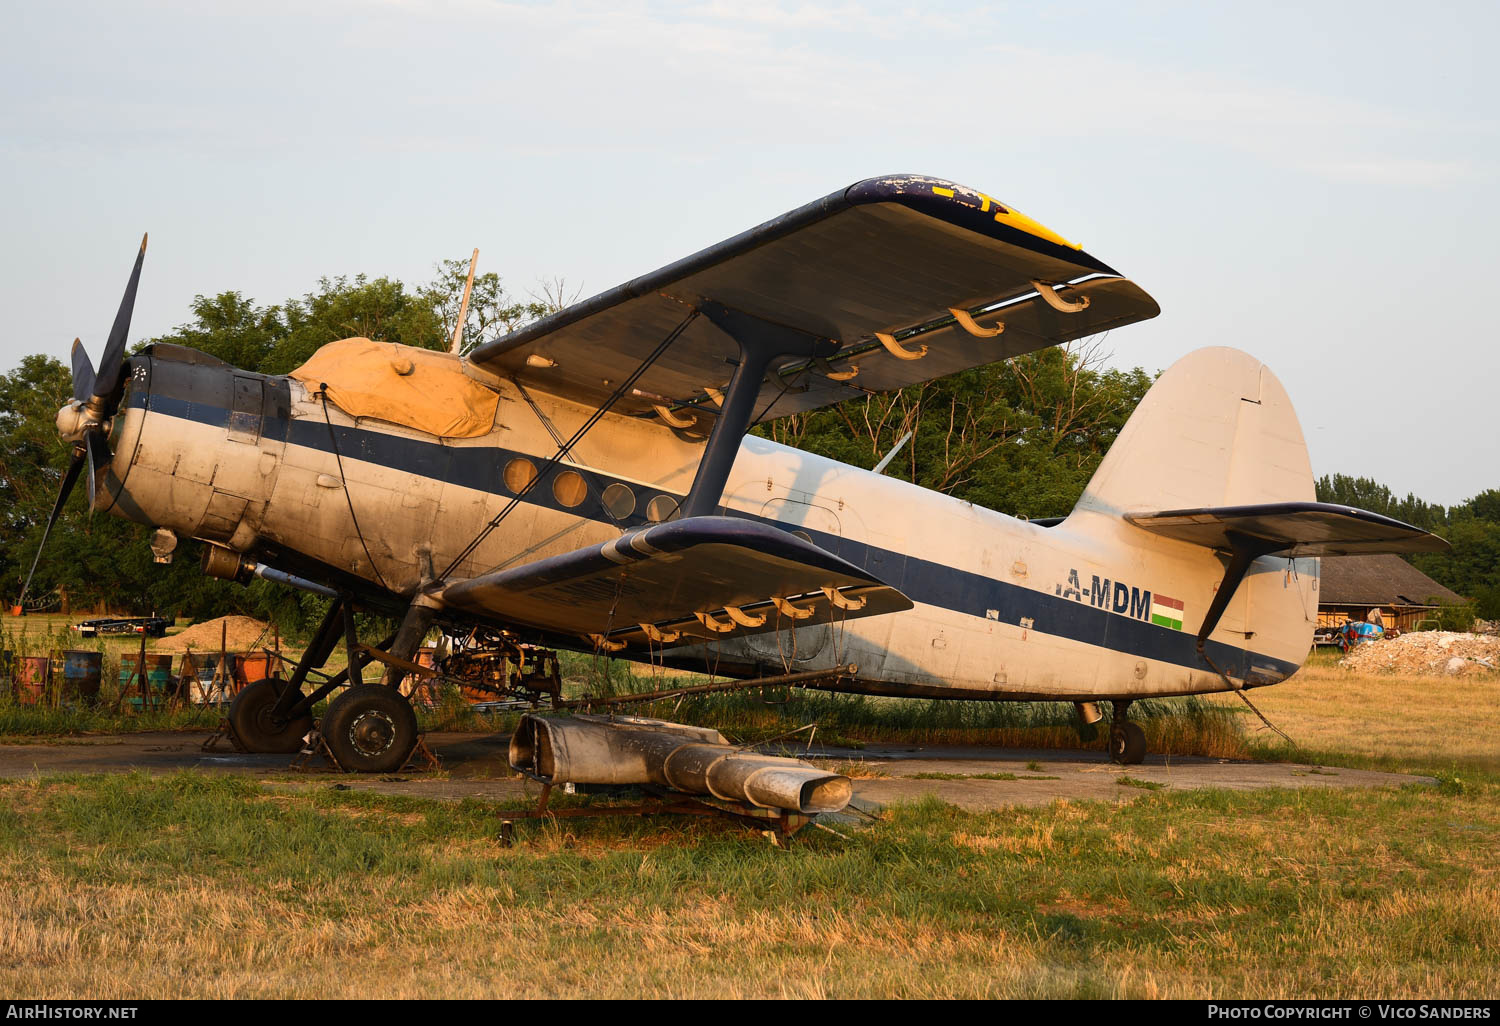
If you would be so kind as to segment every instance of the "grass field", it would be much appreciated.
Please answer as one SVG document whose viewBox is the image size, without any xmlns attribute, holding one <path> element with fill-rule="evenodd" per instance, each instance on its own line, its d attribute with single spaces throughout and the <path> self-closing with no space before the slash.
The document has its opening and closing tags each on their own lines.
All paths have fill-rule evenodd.
<svg viewBox="0 0 1500 1026">
<path fill-rule="evenodd" d="M 18 997 L 278 996 L 285 997 L 516 996 L 771 996 L 1500 997 L 1500 777 L 1492 726 L 1499 683 L 1351 678 L 1323 663 L 1288 683 L 1252 695 L 1269 717 L 1323 760 L 1436 774 L 1441 783 L 1380 789 L 1177 793 L 1139 787 L 1126 805 L 1059 801 L 1048 807 L 978 814 L 931 802 L 887 809 L 885 820 L 841 837 L 809 829 L 785 851 L 729 824 L 673 820 L 521 824 L 514 848 L 497 843 L 496 808 L 476 802 L 449 804 L 288 783 L 198 775 L 47 778 L 0 783 L 0 991 Z M 999 730 L 976 710 L 923 724 L 926 703 L 909 703 L 917 712 L 893 713 L 881 704 L 824 708 L 853 732 Z M 1246 750 L 1279 751 L 1233 698 L 1220 711 L 1189 710 Z M 781 713 L 802 722 L 811 705 Z M 1166 704 L 1155 720 L 1179 719 Z"/>
<path fill-rule="evenodd" d="M 1500 777 L 1500 675 L 1398 678 L 1354 674 L 1338 668 L 1336 655 L 1319 653 L 1289 683 L 1251 693 L 1256 705 L 1303 749 L 1335 761 L 1381 769 L 1417 765 L 1474 769 Z M 1259 757 L 1275 757 L 1285 749 L 1260 736 L 1250 742 Z M 1238 703 L 1232 698 L 1216 700 Z"/>
</svg>

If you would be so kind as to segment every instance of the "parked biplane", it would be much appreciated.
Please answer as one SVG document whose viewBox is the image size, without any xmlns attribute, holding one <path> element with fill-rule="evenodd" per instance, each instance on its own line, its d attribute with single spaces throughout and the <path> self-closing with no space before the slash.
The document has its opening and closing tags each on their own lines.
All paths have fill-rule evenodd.
<svg viewBox="0 0 1500 1026">
<path fill-rule="evenodd" d="M 948 375 L 1157 316 L 1153 298 L 1097 258 L 994 198 L 941 179 L 900 175 L 861 182 L 481 346 L 465 357 L 356 338 L 330 343 L 287 377 L 250 373 L 173 344 L 124 351 L 145 242 L 97 370 L 74 344 L 74 398 L 57 415 L 58 431 L 76 447 L 52 520 L 86 465 L 90 506 L 149 525 L 161 560 L 185 537 L 207 542 L 206 572 L 228 578 L 268 577 L 331 596 L 334 605 L 288 680 L 252 684 L 236 698 L 230 717 L 240 741 L 254 751 L 296 751 L 316 702 L 333 693 L 321 731 L 345 767 L 386 771 L 401 765 L 416 742 L 416 717 L 397 687 L 434 624 L 476 651 L 523 644 L 591 650 L 748 679 L 791 674 L 812 686 L 895 697 L 1072 701 L 1088 725 L 1112 702 L 1111 756 L 1128 764 L 1145 756 L 1144 734 L 1127 716 L 1136 698 L 1242 690 L 1286 680 L 1306 657 L 1316 622 L 1319 554 L 1430 550 L 1446 543 L 1418 529 L 1369 512 L 1315 502 L 1307 448 L 1284 389 L 1268 369 L 1245 353 L 1218 347 L 1190 353 L 1164 373 L 1140 404 L 1069 517 L 1030 522 L 746 434 L 753 424 Z M 400 617 L 400 628 L 380 646 L 360 646 L 353 630 L 356 606 Z M 316 673 L 343 640 L 351 667 L 329 678 Z M 383 666 L 383 683 L 364 683 L 373 660 Z"/>
</svg>

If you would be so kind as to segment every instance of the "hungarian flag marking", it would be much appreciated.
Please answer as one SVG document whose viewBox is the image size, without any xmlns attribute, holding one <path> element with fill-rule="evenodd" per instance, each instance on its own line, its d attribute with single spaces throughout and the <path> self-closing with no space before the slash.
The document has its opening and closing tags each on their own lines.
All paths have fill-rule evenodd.
<svg viewBox="0 0 1500 1026">
<path fill-rule="evenodd" d="M 1182 630 L 1184 605 L 1182 601 L 1159 594 L 1153 594 L 1151 612 L 1151 620 L 1153 624 L 1177 630 Z"/>
</svg>

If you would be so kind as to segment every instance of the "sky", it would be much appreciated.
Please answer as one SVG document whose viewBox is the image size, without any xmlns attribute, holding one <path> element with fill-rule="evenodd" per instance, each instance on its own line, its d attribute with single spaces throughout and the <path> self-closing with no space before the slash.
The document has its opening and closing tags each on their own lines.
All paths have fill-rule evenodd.
<svg viewBox="0 0 1500 1026">
<path fill-rule="evenodd" d="M 495 271 L 521 296 L 558 276 L 590 296 L 856 181 L 893 172 L 953 179 L 1010 203 L 1134 279 L 1161 303 L 1162 316 L 1108 336 L 1112 365 L 1158 370 L 1200 345 L 1235 345 L 1265 361 L 1286 385 L 1300 416 L 1316 473 L 1359 474 L 1447 506 L 1500 483 L 1500 349 L 1484 308 L 1496 262 L 1500 3 L 1138 3 L 1007 4 L 508 2 L 477 0 L 33 3 L 7 0 L 0 69 L 0 373 L 35 351 L 65 358 L 75 335 L 98 357 L 143 230 L 152 234 L 131 340 L 158 335 L 187 320 L 193 296 L 233 289 L 268 305 L 312 290 L 321 276 L 364 273 L 427 282 L 437 261 L 480 249 L 480 271 Z"/>
</svg>

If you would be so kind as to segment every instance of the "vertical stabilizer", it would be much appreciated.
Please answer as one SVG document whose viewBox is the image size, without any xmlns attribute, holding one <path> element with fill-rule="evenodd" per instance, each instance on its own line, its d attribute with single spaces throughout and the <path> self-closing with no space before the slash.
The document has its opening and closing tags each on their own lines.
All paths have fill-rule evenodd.
<svg viewBox="0 0 1500 1026">
<path fill-rule="evenodd" d="M 1201 349 L 1184 356 L 1163 373 L 1138 406 L 1087 487 L 1075 510 L 1117 515 L 1132 512 L 1314 499 L 1313 477 L 1302 431 L 1283 386 L 1266 366 L 1242 351 L 1222 347 Z"/>
</svg>

